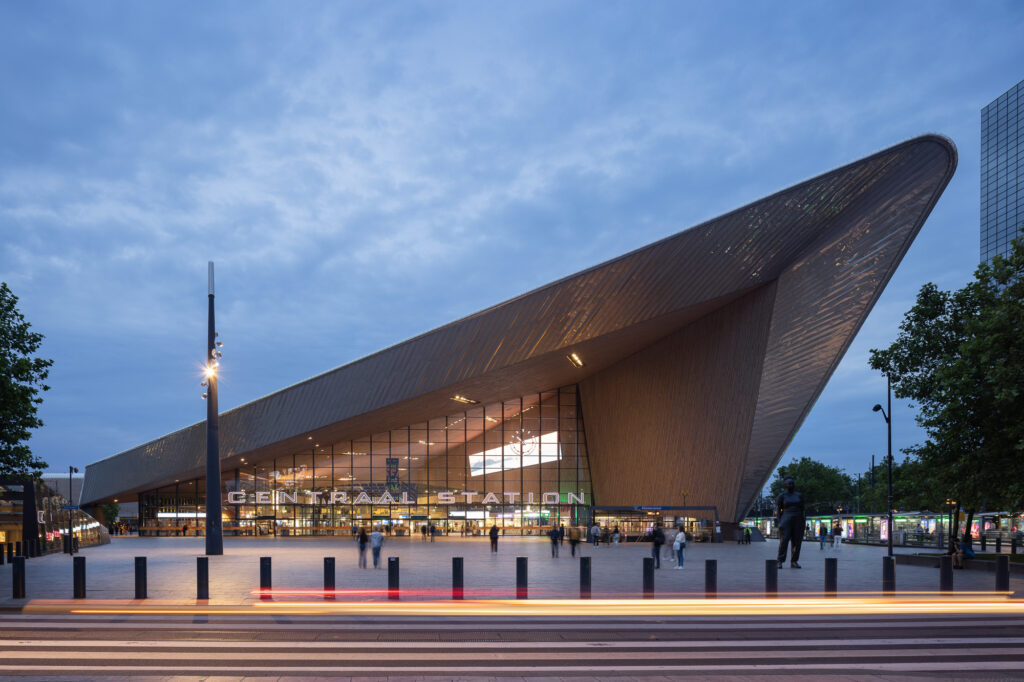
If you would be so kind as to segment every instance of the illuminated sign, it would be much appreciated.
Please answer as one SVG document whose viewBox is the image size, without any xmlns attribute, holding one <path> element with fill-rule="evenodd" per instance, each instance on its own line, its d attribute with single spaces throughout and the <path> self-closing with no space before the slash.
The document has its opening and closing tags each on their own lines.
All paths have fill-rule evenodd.
<svg viewBox="0 0 1024 682">
<path fill-rule="evenodd" d="M 389 492 L 373 497 L 364 491 L 350 498 L 351 491 L 317 491 L 261 491 L 250 493 L 237 491 L 227 493 L 227 504 L 237 505 L 246 504 L 268 505 L 303 504 L 363 504 L 378 505 L 395 504 L 416 505 L 417 500 L 404 491 L 396 497 Z M 527 504 L 555 505 L 560 503 L 560 496 L 558 492 L 543 492 L 538 495 L 532 492 L 522 495 L 518 492 L 505 492 L 500 495 L 492 492 L 465 491 L 458 493 L 450 491 L 436 492 L 437 504 L 444 505 L 477 503 L 487 505 L 514 504 L 518 501 Z M 585 493 L 581 492 L 577 494 L 570 492 L 567 496 L 567 504 L 585 504 Z"/>
</svg>

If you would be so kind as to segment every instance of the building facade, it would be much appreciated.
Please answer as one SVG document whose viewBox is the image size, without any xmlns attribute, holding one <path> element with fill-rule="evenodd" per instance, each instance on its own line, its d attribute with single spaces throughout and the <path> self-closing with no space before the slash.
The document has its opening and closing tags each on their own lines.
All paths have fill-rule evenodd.
<svg viewBox="0 0 1024 682">
<path fill-rule="evenodd" d="M 987 261 L 997 255 L 1008 255 L 1013 239 L 1022 235 L 1024 227 L 1024 79 L 981 110 L 981 261 Z"/>
<path fill-rule="evenodd" d="M 398 533 L 476 533 L 496 525 L 508 533 L 538 533 L 549 527 L 602 523 L 636 535 L 654 522 L 699 524 L 710 538 L 736 527 L 748 511 L 953 174 L 956 150 L 947 138 L 925 135 L 816 177 L 722 216 L 224 413 L 219 417 L 223 517 L 226 534 L 346 534 L 361 526 L 380 526 Z M 87 466 L 82 504 L 140 501 L 140 532 L 159 535 L 203 532 L 206 424 L 201 422 Z"/>
</svg>

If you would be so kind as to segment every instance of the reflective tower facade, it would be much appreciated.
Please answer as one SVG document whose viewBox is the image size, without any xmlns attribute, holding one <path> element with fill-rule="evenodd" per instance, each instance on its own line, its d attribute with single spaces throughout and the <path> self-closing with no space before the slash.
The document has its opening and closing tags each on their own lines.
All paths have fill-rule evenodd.
<svg viewBox="0 0 1024 682">
<path fill-rule="evenodd" d="M 981 261 L 987 261 L 997 255 L 1008 255 L 1012 239 L 1021 235 L 1024 224 L 1024 184 L 1021 173 L 1024 166 L 1024 81 L 1020 81 L 981 110 L 981 202 L 980 253 Z"/>
</svg>

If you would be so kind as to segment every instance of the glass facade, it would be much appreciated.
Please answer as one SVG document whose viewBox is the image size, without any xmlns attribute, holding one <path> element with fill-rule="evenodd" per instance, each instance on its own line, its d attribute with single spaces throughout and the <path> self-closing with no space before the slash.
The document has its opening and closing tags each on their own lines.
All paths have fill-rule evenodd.
<svg viewBox="0 0 1024 682">
<path fill-rule="evenodd" d="M 320 535 L 351 534 L 359 527 L 379 526 L 394 534 L 420 533 L 425 528 L 438 533 L 481 533 L 495 524 L 506 534 L 538 534 L 551 525 L 578 525 L 588 522 L 593 501 L 585 439 L 576 385 L 485 405 L 466 405 L 464 410 L 424 422 L 341 442 L 321 443 L 310 440 L 309 447 L 288 455 L 222 471 L 224 535 Z M 140 495 L 140 533 L 144 535 L 199 534 L 203 526 L 205 479 L 186 480 Z"/>
<path fill-rule="evenodd" d="M 1024 224 L 1024 184 L 1020 173 L 1024 165 L 1024 85 L 1022 81 L 984 108 L 981 113 L 981 261 L 987 261 L 997 255 L 1008 255 L 1012 239 L 1021 235 Z"/>
</svg>

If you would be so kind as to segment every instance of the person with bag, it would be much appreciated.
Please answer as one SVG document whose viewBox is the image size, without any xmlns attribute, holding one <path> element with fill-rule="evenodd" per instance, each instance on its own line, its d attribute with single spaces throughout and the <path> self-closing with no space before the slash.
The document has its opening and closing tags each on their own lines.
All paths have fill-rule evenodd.
<svg viewBox="0 0 1024 682">
<path fill-rule="evenodd" d="M 684 560 L 684 550 L 686 546 L 686 538 L 683 526 L 679 526 L 673 545 L 676 554 L 677 563 L 676 570 L 683 570 Z"/>
<path fill-rule="evenodd" d="M 652 535 L 652 557 L 654 560 L 656 569 L 660 569 L 660 559 L 661 549 L 665 541 L 665 534 L 661 526 L 661 523 L 657 523 L 654 528 Z"/>
</svg>

